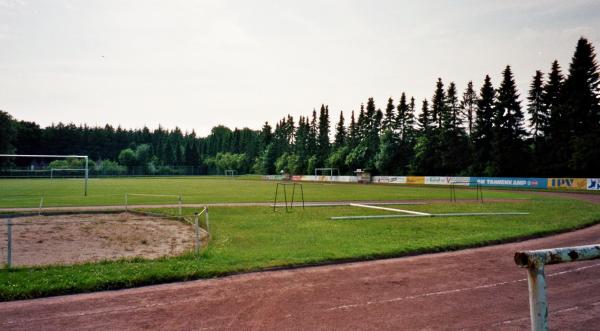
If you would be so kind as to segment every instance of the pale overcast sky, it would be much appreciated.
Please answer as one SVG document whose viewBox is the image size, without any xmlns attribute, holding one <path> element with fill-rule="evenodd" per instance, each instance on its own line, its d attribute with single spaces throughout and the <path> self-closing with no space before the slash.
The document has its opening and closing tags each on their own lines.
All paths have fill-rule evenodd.
<svg viewBox="0 0 600 331">
<path fill-rule="evenodd" d="M 569 0 L 539 1 L 508 0 L 488 1 L 205 1 L 47 0 L 0 0 L 0 108 L 23 120 L 35 121 L 45 126 L 58 121 L 99 125 L 109 124 L 132 128 L 162 125 L 168 128 L 194 129 L 203 136 L 217 124 L 258 129 L 266 119 L 272 123 L 286 114 L 306 115 L 323 103 L 328 104 L 335 124 L 340 109 L 348 113 L 372 96 L 379 108 L 384 108 L 388 97 L 398 98 L 402 90 L 420 100 L 431 97 L 437 77 L 456 82 L 461 92 L 471 79 L 478 90 L 485 74 L 492 75 L 494 85 L 498 86 L 500 73 L 506 64 L 512 64 L 523 100 L 531 77 L 537 68 L 547 72 L 553 59 L 557 59 L 566 71 L 578 37 L 583 35 L 600 48 L 600 1 Z"/>
</svg>

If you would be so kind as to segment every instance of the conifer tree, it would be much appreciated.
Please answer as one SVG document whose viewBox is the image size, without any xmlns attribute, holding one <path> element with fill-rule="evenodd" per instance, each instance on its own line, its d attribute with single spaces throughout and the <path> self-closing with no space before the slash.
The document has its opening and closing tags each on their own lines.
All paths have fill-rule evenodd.
<svg viewBox="0 0 600 331">
<path fill-rule="evenodd" d="M 561 108 L 565 109 L 564 112 L 568 121 L 570 144 L 572 155 L 569 163 L 569 167 L 572 173 L 578 176 L 591 176 L 597 173 L 600 168 L 600 123 L 600 75 L 598 65 L 596 61 L 594 47 L 587 39 L 582 37 L 578 42 L 569 69 L 569 74 L 565 81 Z"/>
<path fill-rule="evenodd" d="M 436 84 L 436 88 L 434 94 L 432 98 L 431 109 L 431 119 L 432 125 L 438 128 L 442 126 L 442 118 L 445 113 L 445 101 L 446 97 L 445 95 L 444 86 L 440 77 Z"/>
<path fill-rule="evenodd" d="M 334 139 L 334 146 L 337 148 L 344 146 L 346 143 L 346 136 L 347 134 L 344 122 L 344 118 L 343 111 L 340 111 L 340 114 L 338 123 L 336 127 L 336 133 Z"/>
<path fill-rule="evenodd" d="M 526 132 L 523 126 L 524 116 L 521 108 L 516 86 L 510 66 L 506 66 L 502 74 L 503 80 L 497 92 L 497 98 L 494 107 L 494 132 L 492 142 L 492 162 L 490 170 L 490 174 L 496 176 L 500 175 L 509 176 L 515 176 L 519 174 L 523 174 L 523 167 L 528 170 L 528 163 L 529 157 L 523 139 Z"/>
<path fill-rule="evenodd" d="M 439 128 L 438 141 L 439 146 L 435 158 L 439 158 L 441 164 L 436 170 L 443 174 L 450 175 L 455 175 L 465 170 L 469 161 L 469 150 L 468 141 L 462 125 L 459 106 L 456 86 L 452 81 L 447 90 L 444 110 L 442 118 L 442 127 Z"/>
<path fill-rule="evenodd" d="M 494 102 L 496 94 L 491 82 L 489 75 L 486 75 L 477 100 L 477 104 L 475 120 L 473 130 L 472 139 L 474 146 L 474 151 L 473 160 L 470 173 L 474 175 L 490 175 L 486 172 L 491 160 L 491 152 L 493 132 L 494 106 Z"/>
<path fill-rule="evenodd" d="M 446 98 L 446 114 L 444 118 L 447 123 L 443 123 L 445 127 L 453 131 L 457 130 L 461 127 L 462 123 L 456 86 L 454 82 L 451 82 L 447 91 Z"/>
<path fill-rule="evenodd" d="M 393 103 L 393 99 L 390 97 L 387 104 L 385 112 L 385 116 L 382 122 L 382 131 L 390 130 L 394 130 L 393 129 L 396 119 L 396 115 L 394 114 L 394 110 L 395 108 Z"/>
<path fill-rule="evenodd" d="M 323 166 L 328 156 L 330 151 L 329 130 L 330 125 L 329 116 L 328 106 L 322 105 L 320 110 L 318 130 L 318 145 L 317 162 L 317 166 L 319 167 Z"/>
<path fill-rule="evenodd" d="M 546 127 L 541 128 L 545 137 L 544 144 L 540 147 L 541 151 L 536 155 L 538 164 L 543 166 L 539 175 L 557 176 L 569 173 L 568 164 L 570 157 L 568 118 L 564 113 L 567 109 L 561 105 L 561 94 L 564 78 L 559 63 L 555 60 L 552 64 L 548 79 L 543 88 L 542 101 L 544 108 L 546 108 L 549 116 Z"/>
<path fill-rule="evenodd" d="M 431 119 L 429 111 L 429 105 L 427 99 L 424 99 L 422 103 L 421 112 L 418 117 L 419 128 L 421 133 L 424 134 L 429 132 L 431 128 Z"/>
<path fill-rule="evenodd" d="M 359 133 L 358 132 L 358 127 L 355 118 L 354 109 L 351 114 L 351 118 L 349 126 L 348 135 L 348 145 L 351 149 L 352 148 L 356 147 Z"/>
<path fill-rule="evenodd" d="M 541 71 L 537 70 L 531 82 L 528 98 L 528 105 L 527 109 L 530 117 L 531 134 L 535 143 L 538 139 L 540 135 L 543 135 L 543 129 L 546 125 L 548 118 L 547 110 L 542 100 L 543 88 L 543 74 Z"/>
<path fill-rule="evenodd" d="M 403 130 L 408 112 L 408 106 L 405 93 L 403 92 L 401 95 L 399 103 L 397 107 L 397 116 L 393 127 L 394 131 L 399 137 L 403 137 Z"/>
<path fill-rule="evenodd" d="M 474 89 L 472 81 L 469 81 L 466 89 L 463 95 L 460 105 L 461 111 L 463 112 L 463 116 L 466 117 L 467 123 L 467 134 L 471 137 L 473 132 L 474 116 L 476 112 L 477 102 L 477 95 Z"/>
</svg>

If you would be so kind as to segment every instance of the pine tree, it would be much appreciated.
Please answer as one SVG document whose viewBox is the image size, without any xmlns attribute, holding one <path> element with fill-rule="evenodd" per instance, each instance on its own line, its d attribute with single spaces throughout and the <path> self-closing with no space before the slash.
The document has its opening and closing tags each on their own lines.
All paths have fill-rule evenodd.
<svg viewBox="0 0 600 331">
<path fill-rule="evenodd" d="M 268 122 L 265 122 L 262 128 L 261 132 L 259 136 L 259 142 L 260 146 L 259 148 L 261 151 L 266 149 L 267 146 L 271 143 L 272 137 L 272 129 Z"/>
<path fill-rule="evenodd" d="M 569 143 L 568 115 L 562 113 L 566 110 L 561 104 L 561 94 L 564 79 L 558 61 L 554 60 L 552 64 L 548 79 L 543 88 L 542 100 L 543 106 L 547 109 L 549 116 L 546 126 L 542 128 L 545 139 L 542 146 L 540 146 L 541 151 L 536 155 L 538 164 L 544 167 L 540 171 L 540 175 L 556 176 L 569 174 L 568 163 L 571 155 Z"/>
<path fill-rule="evenodd" d="M 527 109 L 530 116 L 530 125 L 532 129 L 531 133 L 535 144 L 541 134 L 543 136 L 543 129 L 547 124 L 548 116 L 547 109 L 542 101 L 543 89 L 543 74 L 541 71 L 537 70 L 532 80 L 530 87 L 528 98 L 528 105 Z"/>
<path fill-rule="evenodd" d="M 502 74 L 503 80 L 497 92 L 497 98 L 494 109 L 495 113 L 494 118 L 494 133 L 492 143 L 492 165 L 490 169 L 490 174 L 497 176 L 513 176 L 523 174 L 523 169 L 528 169 L 528 163 L 529 157 L 523 139 L 526 133 L 523 126 L 524 116 L 521 108 L 516 86 L 510 66 L 506 66 Z"/>
<path fill-rule="evenodd" d="M 476 111 L 477 103 L 477 95 L 473 87 L 473 82 L 469 81 L 466 89 L 463 95 L 460 105 L 461 111 L 463 112 L 463 116 L 466 117 L 467 123 L 468 134 L 471 138 L 473 132 L 474 116 Z"/>
<path fill-rule="evenodd" d="M 442 114 L 442 126 L 438 130 L 438 148 L 435 157 L 440 159 L 438 171 L 443 174 L 450 175 L 454 175 L 458 174 L 465 169 L 469 161 L 469 150 L 468 141 L 462 125 L 462 120 L 459 107 L 456 85 L 451 81 L 446 94 L 444 111 Z"/>
<path fill-rule="evenodd" d="M 393 99 L 390 97 L 387 104 L 385 112 L 385 116 L 382 122 L 382 131 L 390 130 L 394 130 L 393 129 L 396 119 L 396 115 L 394 114 L 394 110 L 395 108 L 393 103 Z"/>
<path fill-rule="evenodd" d="M 346 134 L 347 136 L 346 129 L 344 123 L 344 118 L 343 111 L 340 111 L 340 114 L 338 123 L 336 127 L 336 132 L 334 140 L 334 145 L 336 148 L 340 148 L 346 144 Z"/>
<path fill-rule="evenodd" d="M 323 167 L 328 156 L 330 151 L 329 130 L 330 125 L 329 116 L 328 106 L 322 105 L 321 108 L 319 118 L 318 141 L 317 167 Z"/>
<path fill-rule="evenodd" d="M 446 98 L 446 114 L 444 117 L 445 121 L 444 126 L 448 128 L 453 131 L 457 130 L 461 127 L 462 123 L 458 99 L 456 86 L 454 82 L 451 82 L 447 91 Z"/>
<path fill-rule="evenodd" d="M 316 154 L 317 148 L 317 130 L 318 132 L 317 123 L 317 117 L 316 110 L 313 109 L 312 118 L 309 126 L 308 145 L 309 151 L 311 151 L 313 155 Z"/>
<path fill-rule="evenodd" d="M 431 117 L 432 125 L 438 128 L 442 126 L 442 119 L 445 114 L 445 101 L 446 97 L 445 95 L 444 86 L 440 77 L 436 84 L 436 88 L 434 94 L 432 98 L 431 111 Z"/>
<path fill-rule="evenodd" d="M 562 107 L 568 120 L 569 135 L 572 154 L 569 164 L 572 174 L 578 176 L 590 176 L 595 175 L 600 167 L 600 118 L 600 74 L 593 45 L 586 39 L 582 37 L 578 42 L 569 69 L 569 74 L 564 83 Z"/>
<path fill-rule="evenodd" d="M 530 116 L 530 121 L 532 141 L 532 157 L 532 165 L 537 175 L 542 175 L 545 164 L 540 162 L 545 162 L 545 152 L 546 138 L 544 135 L 545 129 L 548 125 L 548 119 L 549 117 L 548 110 L 543 101 L 543 74 L 541 71 L 537 70 L 532 80 L 530 87 L 528 98 L 527 97 L 528 103 L 527 109 Z"/>
<path fill-rule="evenodd" d="M 421 134 L 422 133 L 427 133 L 431 128 L 431 118 L 429 112 L 429 105 L 427 99 L 424 99 L 422 103 L 421 112 L 418 117 L 418 122 Z"/>
<path fill-rule="evenodd" d="M 351 120 L 349 125 L 348 140 L 348 145 L 351 149 L 352 148 L 356 147 L 359 133 L 358 132 L 358 127 L 355 118 L 354 109 L 351 114 Z"/>
<path fill-rule="evenodd" d="M 403 92 L 401 95 L 399 103 L 397 107 L 397 116 L 394 125 L 394 132 L 396 132 L 399 137 L 402 137 L 404 134 L 403 130 L 406 122 L 408 113 L 409 111 L 405 93 Z"/>
<path fill-rule="evenodd" d="M 486 75 L 482 86 L 480 90 L 480 94 L 477 103 L 476 113 L 473 130 L 472 139 L 474 146 L 474 153 L 473 160 L 470 172 L 473 175 L 490 175 L 486 172 L 491 160 L 491 148 L 493 132 L 494 104 L 496 94 L 491 82 L 489 75 Z"/>
</svg>

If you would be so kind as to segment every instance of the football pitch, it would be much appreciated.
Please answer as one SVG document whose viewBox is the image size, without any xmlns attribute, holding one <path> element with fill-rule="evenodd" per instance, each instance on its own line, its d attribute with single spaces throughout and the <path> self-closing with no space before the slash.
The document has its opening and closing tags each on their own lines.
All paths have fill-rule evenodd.
<svg viewBox="0 0 600 331">
<path fill-rule="evenodd" d="M 423 217 L 391 219 L 330 220 L 337 216 L 385 215 L 391 211 L 358 208 L 349 205 L 297 208 L 287 212 L 281 207 L 275 211 L 269 206 L 223 206 L 210 208 L 210 240 L 197 255 L 191 251 L 177 255 L 151 259 L 139 257 L 68 265 L 22 266 L 0 269 L 0 301 L 140 286 L 144 285 L 221 276 L 236 273 L 276 268 L 374 259 L 453 250 L 552 234 L 600 222 L 600 205 L 577 200 L 534 194 L 530 192 L 514 192 L 503 190 L 484 190 L 484 203 L 474 202 L 475 192 L 469 189 L 457 189 L 457 197 L 466 201 L 451 204 L 449 188 L 419 186 L 303 183 L 306 201 L 374 201 L 407 200 L 422 203 L 385 206 L 424 213 L 471 213 L 522 212 L 528 215 L 499 215 L 464 217 Z M 271 202 L 274 195 L 276 182 L 256 180 L 211 178 L 137 178 L 133 179 L 90 179 L 88 197 L 81 197 L 82 180 L 1 180 L 0 193 L 2 207 L 28 207 L 26 200 L 9 200 L 20 197 L 34 197 L 42 191 L 48 206 L 120 205 L 125 193 L 182 195 L 185 203 L 248 202 Z M 172 204 L 172 198 L 141 197 L 137 204 Z M 157 208 L 151 212 L 164 215 L 177 215 L 177 208 Z M 183 215 L 192 215 L 198 208 L 183 207 Z"/>
<path fill-rule="evenodd" d="M 83 197 L 83 179 L 0 179 L 0 207 L 37 207 L 40 197 L 44 197 L 43 206 L 119 205 L 124 203 L 125 194 L 181 195 L 184 204 L 194 204 L 240 202 L 273 202 L 276 182 L 250 178 L 233 179 L 214 177 L 143 177 L 139 178 L 93 178 L 89 180 L 88 197 Z M 450 189 L 446 187 L 435 187 L 396 185 L 349 184 L 317 182 L 313 183 L 303 183 L 304 194 L 306 201 L 352 201 L 450 199 Z M 483 190 L 484 199 L 531 198 L 529 194 L 498 190 Z M 177 202 L 171 197 L 140 197 L 133 198 L 130 202 L 136 204 L 172 204 Z M 475 199 L 476 193 L 474 189 L 460 188 L 456 190 L 457 199 Z M 282 191 L 279 199 L 283 198 Z"/>
</svg>

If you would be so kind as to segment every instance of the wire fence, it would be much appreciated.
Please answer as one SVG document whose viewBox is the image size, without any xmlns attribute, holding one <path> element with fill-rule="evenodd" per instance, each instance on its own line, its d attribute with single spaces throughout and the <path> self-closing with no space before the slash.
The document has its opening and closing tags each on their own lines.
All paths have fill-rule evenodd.
<svg viewBox="0 0 600 331">
<path fill-rule="evenodd" d="M 164 166 L 117 166 L 105 167 L 97 166 L 89 168 L 89 177 L 133 177 L 156 176 L 196 176 L 207 175 L 206 168 L 201 166 Z M 0 178 L 75 178 L 82 177 L 82 169 L 48 168 L 40 168 L 34 169 L 26 167 L 13 167 L 9 168 L 0 168 Z"/>
</svg>

